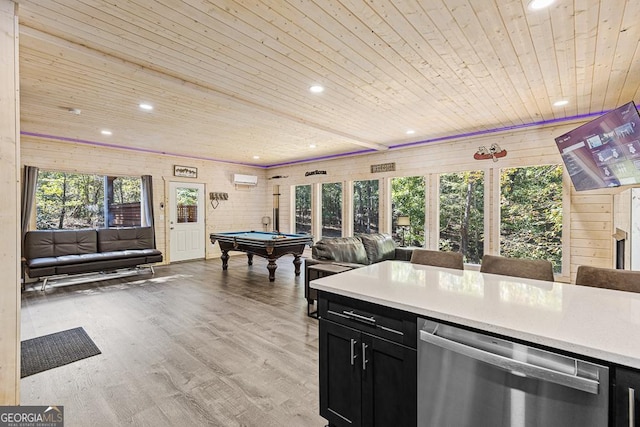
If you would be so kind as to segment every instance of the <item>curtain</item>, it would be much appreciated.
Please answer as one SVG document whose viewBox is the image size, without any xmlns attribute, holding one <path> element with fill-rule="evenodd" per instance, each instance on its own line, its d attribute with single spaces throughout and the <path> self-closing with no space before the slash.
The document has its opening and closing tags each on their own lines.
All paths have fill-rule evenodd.
<svg viewBox="0 0 640 427">
<path fill-rule="evenodd" d="M 35 195 L 38 173 L 38 168 L 36 167 L 25 165 L 23 172 L 21 204 L 21 222 L 22 240 L 28 230 L 33 206 L 35 201 Z"/>
<path fill-rule="evenodd" d="M 143 209 L 142 226 L 148 226 L 152 228 L 154 241 L 154 248 L 156 247 L 155 236 L 154 220 L 153 203 L 153 196 L 152 175 L 144 175 L 141 177 L 142 187 L 142 201 Z"/>
</svg>

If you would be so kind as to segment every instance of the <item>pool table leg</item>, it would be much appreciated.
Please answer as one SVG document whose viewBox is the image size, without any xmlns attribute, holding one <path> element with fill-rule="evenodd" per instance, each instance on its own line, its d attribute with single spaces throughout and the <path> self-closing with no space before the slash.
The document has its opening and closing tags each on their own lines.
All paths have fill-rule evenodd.
<svg viewBox="0 0 640 427">
<path fill-rule="evenodd" d="M 228 261 L 230 257 L 228 253 L 228 250 L 222 250 L 221 258 L 222 262 L 222 269 L 226 271 L 228 267 Z"/>
<path fill-rule="evenodd" d="M 300 267 L 302 263 L 302 262 L 299 255 L 295 255 L 294 253 L 294 258 L 293 262 L 295 270 L 295 276 L 300 276 Z"/>
<path fill-rule="evenodd" d="M 248 265 L 253 265 L 253 254 L 251 253 L 247 253 L 248 263 Z"/>
<path fill-rule="evenodd" d="M 276 262 L 275 259 L 268 259 L 268 263 L 267 267 L 269 271 L 269 281 L 271 282 L 275 281 L 275 272 L 277 268 Z"/>
</svg>

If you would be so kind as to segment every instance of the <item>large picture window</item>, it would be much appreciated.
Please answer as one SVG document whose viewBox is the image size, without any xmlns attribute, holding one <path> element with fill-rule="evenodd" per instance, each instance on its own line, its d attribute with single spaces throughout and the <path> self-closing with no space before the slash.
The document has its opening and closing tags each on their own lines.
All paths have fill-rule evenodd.
<svg viewBox="0 0 640 427">
<path fill-rule="evenodd" d="M 141 177 L 121 177 L 79 174 L 41 170 L 38 174 L 36 193 L 36 228 L 41 230 L 46 229 L 71 229 L 94 228 L 128 226 L 140 226 L 142 214 L 141 199 L 142 192 Z"/>
<path fill-rule="evenodd" d="M 410 246 L 424 247 L 425 243 L 425 235 L 424 231 L 425 217 L 425 179 L 421 176 L 413 176 L 407 177 L 392 178 L 391 183 L 392 221 L 392 228 L 394 240 L 401 245 L 404 244 Z M 410 226 L 398 226 L 398 218 L 402 216 L 409 217 Z"/>
<path fill-rule="evenodd" d="M 342 184 L 338 182 L 339 183 L 328 183 L 322 184 L 322 237 L 342 237 Z"/>
<path fill-rule="evenodd" d="M 354 216 L 353 229 L 355 234 L 360 233 L 369 234 L 378 232 L 379 226 L 379 180 L 368 180 L 364 181 L 354 181 L 353 186 L 353 200 Z"/>
<path fill-rule="evenodd" d="M 484 253 L 484 171 L 468 171 L 464 172 L 441 174 L 439 178 L 439 249 L 445 251 L 455 251 L 463 253 L 465 263 L 479 264 Z"/>
<path fill-rule="evenodd" d="M 562 180 L 563 168 L 558 165 L 537 166 L 501 169 L 500 177 L 500 255 L 517 258 L 544 259 L 552 262 L 555 273 L 560 273 L 562 269 L 562 229 L 563 217 L 562 194 Z"/>
<path fill-rule="evenodd" d="M 295 233 L 304 233 L 311 234 L 311 185 L 301 185 L 295 187 Z"/>
</svg>

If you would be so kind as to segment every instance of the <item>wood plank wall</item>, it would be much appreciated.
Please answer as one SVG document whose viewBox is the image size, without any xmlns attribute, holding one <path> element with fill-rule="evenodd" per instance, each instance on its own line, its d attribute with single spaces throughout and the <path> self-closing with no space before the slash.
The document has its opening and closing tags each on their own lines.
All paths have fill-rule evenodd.
<svg viewBox="0 0 640 427">
<path fill-rule="evenodd" d="M 20 293 L 19 289 L 20 275 L 19 250 L 20 223 L 19 206 L 20 196 L 18 190 L 20 166 L 18 59 L 18 31 L 17 6 L 13 1 L 0 0 L 0 76 L 0 192 L 3 202 L 0 206 L 0 228 L 2 235 L 0 242 L 0 270 L 2 274 L 0 287 L 0 406 L 19 404 L 20 366 Z"/>
<path fill-rule="evenodd" d="M 284 175 L 289 178 L 277 180 L 282 195 L 280 200 L 281 212 L 280 222 L 282 231 L 293 231 L 292 216 L 293 187 L 297 185 L 331 182 L 344 182 L 380 178 L 386 180 L 394 177 L 424 175 L 433 183 L 439 173 L 484 169 L 488 180 L 489 195 L 485 208 L 488 214 L 488 234 L 498 226 L 499 207 L 493 194 L 498 190 L 497 180 L 500 168 L 563 163 L 553 139 L 578 126 L 584 122 L 532 128 L 461 139 L 444 143 L 432 143 L 413 148 L 393 150 L 366 155 L 314 162 L 272 169 L 268 170 L 268 176 Z M 619 189 L 592 190 L 585 192 L 576 192 L 570 182 L 570 178 L 565 174 L 566 198 L 570 206 L 563 206 L 569 217 L 565 219 L 565 225 L 570 228 L 570 241 L 564 244 L 569 252 L 570 269 L 558 280 L 574 282 L 577 266 L 582 264 L 600 267 L 613 267 L 613 261 L 613 195 L 623 190 Z M 488 147 L 495 142 L 508 151 L 508 155 L 497 162 L 489 160 L 478 161 L 473 159 L 473 155 L 480 145 Z M 429 237 L 432 245 L 436 245 L 437 239 L 434 216 L 437 216 L 437 194 L 431 190 L 426 201 L 431 217 L 426 220 L 432 229 Z M 396 162 L 396 171 L 376 174 L 370 174 L 370 164 Z M 305 171 L 327 170 L 327 175 L 314 175 L 305 177 Z M 489 251 L 496 251 L 499 243 L 492 240 L 488 241 Z M 381 212 L 387 212 L 389 201 L 382 198 Z M 390 219 L 385 217 L 385 222 L 380 229 L 389 231 Z"/>
</svg>

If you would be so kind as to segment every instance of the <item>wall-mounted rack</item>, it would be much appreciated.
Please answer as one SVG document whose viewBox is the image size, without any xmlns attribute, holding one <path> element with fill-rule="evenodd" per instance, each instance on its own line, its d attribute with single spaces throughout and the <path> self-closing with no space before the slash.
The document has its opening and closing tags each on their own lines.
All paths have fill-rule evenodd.
<svg viewBox="0 0 640 427">
<path fill-rule="evenodd" d="M 212 207 L 215 209 L 218 207 L 220 201 L 228 200 L 228 193 L 224 192 L 210 192 L 209 195 L 209 199 Z"/>
</svg>

